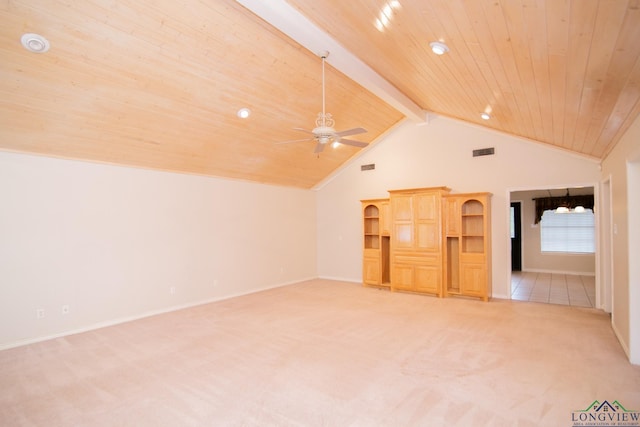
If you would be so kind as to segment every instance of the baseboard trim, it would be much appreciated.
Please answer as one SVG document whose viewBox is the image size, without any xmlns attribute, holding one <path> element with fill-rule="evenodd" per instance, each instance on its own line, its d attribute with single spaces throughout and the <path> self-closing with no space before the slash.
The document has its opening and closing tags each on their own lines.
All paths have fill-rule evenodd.
<svg viewBox="0 0 640 427">
<path fill-rule="evenodd" d="M 590 276 L 595 277 L 595 272 L 587 272 L 565 271 L 550 270 L 540 269 L 533 269 L 527 268 L 522 270 L 523 273 L 539 273 L 558 274 L 573 275 Z"/>
<path fill-rule="evenodd" d="M 358 279 L 358 280 L 351 278 L 345 278 L 330 276 L 320 276 L 317 278 L 325 280 L 330 280 L 346 282 L 353 283 L 362 283 L 362 281 Z"/>
<path fill-rule="evenodd" d="M 87 332 L 99 329 L 159 315 L 195 307 L 242 296 L 256 293 L 299 283 L 319 278 L 315 276 L 292 281 L 269 285 L 251 290 L 193 302 L 149 311 L 139 314 L 96 323 L 83 327 L 69 330 L 54 334 L 43 336 L 2 344 L 0 344 L 0 351 L 60 338 Z"/>
</svg>

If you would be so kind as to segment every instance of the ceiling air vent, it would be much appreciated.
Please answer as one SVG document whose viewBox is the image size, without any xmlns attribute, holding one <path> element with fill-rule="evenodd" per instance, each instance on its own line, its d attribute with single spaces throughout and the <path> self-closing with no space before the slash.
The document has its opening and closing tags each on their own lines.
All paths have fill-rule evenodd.
<svg viewBox="0 0 640 427">
<path fill-rule="evenodd" d="M 374 170 L 375 168 L 375 164 L 368 164 L 364 165 L 361 165 L 361 171 Z"/>
<path fill-rule="evenodd" d="M 489 155 L 493 155 L 495 154 L 495 150 L 494 147 L 490 147 L 492 148 L 486 148 L 473 150 L 473 157 L 485 156 Z"/>
</svg>

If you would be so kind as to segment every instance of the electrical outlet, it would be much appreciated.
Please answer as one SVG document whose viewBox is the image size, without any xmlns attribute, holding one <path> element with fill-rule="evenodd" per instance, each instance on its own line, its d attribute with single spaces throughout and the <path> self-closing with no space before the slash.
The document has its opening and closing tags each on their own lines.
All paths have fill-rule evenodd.
<svg viewBox="0 0 640 427">
<path fill-rule="evenodd" d="M 176 289 L 173 285 L 170 289 L 170 294 L 173 294 L 171 295 L 175 294 L 176 290 Z"/>
<path fill-rule="evenodd" d="M 37 319 L 41 319 L 45 317 L 45 314 L 44 309 L 37 309 L 36 311 L 36 315 Z"/>
<path fill-rule="evenodd" d="M 69 314 L 70 309 L 69 305 L 63 305 L 62 308 L 62 314 L 65 315 Z"/>
<path fill-rule="evenodd" d="M 215 288 L 218 284 L 218 281 L 219 280 L 215 279 L 213 281 L 213 285 Z"/>
</svg>

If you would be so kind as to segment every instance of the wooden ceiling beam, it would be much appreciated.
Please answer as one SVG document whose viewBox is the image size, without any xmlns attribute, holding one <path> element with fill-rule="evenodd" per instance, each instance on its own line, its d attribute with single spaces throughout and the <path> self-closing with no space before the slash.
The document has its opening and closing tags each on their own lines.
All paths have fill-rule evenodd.
<svg viewBox="0 0 640 427">
<path fill-rule="evenodd" d="M 235 0 L 240 4 L 282 32 L 313 53 L 318 55 L 325 50 L 331 52 L 326 61 L 335 68 L 377 96 L 413 121 L 420 123 L 427 122 L 427 112 L 357 57 L 284 0 L 271 0 L 267 2 L 260 0 Z"/>
</svg>

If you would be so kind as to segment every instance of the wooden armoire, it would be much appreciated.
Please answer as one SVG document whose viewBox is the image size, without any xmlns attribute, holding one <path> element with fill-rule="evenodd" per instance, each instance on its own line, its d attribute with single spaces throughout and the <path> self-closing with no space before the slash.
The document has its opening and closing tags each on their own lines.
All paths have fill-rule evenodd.
<svg viewBox="0 0 640 427">
<path fill-rule="evenodd" d="M 390 191 L 391 221 L 391 282 L 390 289 L 434 294 L 439 296 L 443 296 L 442 283 L 443 254 L 442 249 L 442 197 L 451 191 L 446 187 L 414 189 Z"/>
<path fill-rule="evenodd" d="M 386 287 L 393 291 L 407 291 L 441 296 L 457 295 L 477 297 L 487 301 L 491 294 L 490 219 L 490 193 L 451 194 L 447 186 L 389 191 L 390 199 L 376 199 L 362 200 L 363 228 L 363 285 Z"/>
</svg>

